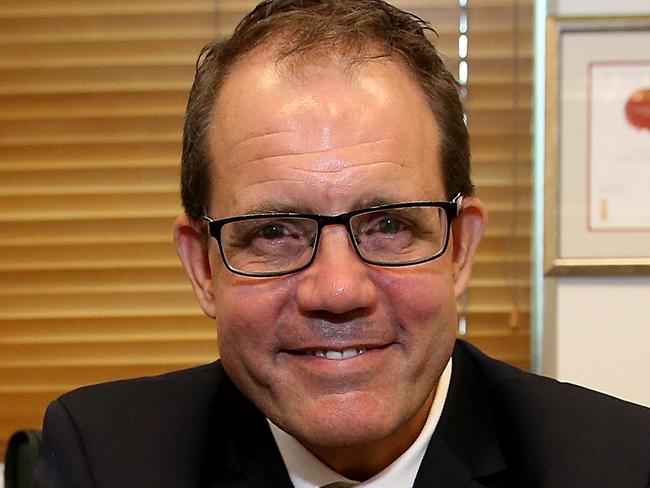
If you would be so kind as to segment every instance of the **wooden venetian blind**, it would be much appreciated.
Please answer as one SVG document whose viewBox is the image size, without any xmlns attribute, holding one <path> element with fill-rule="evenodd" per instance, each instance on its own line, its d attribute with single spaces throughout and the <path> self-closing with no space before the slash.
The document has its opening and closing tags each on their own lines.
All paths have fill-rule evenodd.
<svg viewBox="0 0 650 488">
<path fill-rule="evenodd" d="M 171 236 L 173 219 L 180 211 L 177 180 L 183 114 L 198 52 L 217 32 L 212 0 L 175 1 L 169 0 L 3 0 L 0 15 L 0 440 L 3 445 L 11 431 L 23 427 L 39 427 L 46 404 L 60 394 L 76 386 L 123 377 L 151 374 L 213 360 L 217 356 L 213 324 L 201 315 L 174 252 Z"/>
<path fill-rule="evenodd" d="M 79 385 L 162 372 L 211 361 L 217 356 L 214 325 L 201 315 L 173 249 L 170 227 L 180 208 L 177 188 L 182 118 L 199 48 L 216 36 L 225 36 L 257 1 L 195 0 L 181 2 L 169 0 L 3 0 L 0 12 L 0 453 L 10 433 L 18 428 L 39 427 L 46 404 L 60 394 Z M 462 9 L 456 0 L 413 0 L 394 3 L 429 20 L 440 31 L 439 45 L 455 73 L 458 68 L 459 17 L 464 9 L 468 16 L 468 122 L 472 135 L 475 182 L 491 213 L 491 222 L 476 265 L 475 276 L 459 310 L 467 320 L 467 337 L 491 354 L 523 367 L 528 365 L 529 298 L 530 142 L 531 5 L 503 0 L 472 0 Z"/>
<path fill-rule="evenodd" d="M 489 213 L 488 229 L 480 248 L 468 294 L 461 302 L 461 312 L 467 316 L 467 337 L 494 356 L 527 370 L 530 360 L 530 342 L 531 196 L 532 137 L 531 132 L 532 68 L 532 36 L 533 0 L 468 0 L 465 10 L 467 14 L 469 45 L 468 49 L 467 114 L 472 146 L 473 171 L 478 196 L 486 203 Z"/>
</svg>

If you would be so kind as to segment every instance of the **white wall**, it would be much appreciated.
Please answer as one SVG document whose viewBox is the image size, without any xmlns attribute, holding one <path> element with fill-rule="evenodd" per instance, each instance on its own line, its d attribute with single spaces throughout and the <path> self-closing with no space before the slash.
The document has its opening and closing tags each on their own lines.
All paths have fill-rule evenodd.
<svg viewBox="0 0 650 488">
<path fill-rule="evenodd" d="M 650 406 L 650 288 L 650 279 L 641 277 L 633 278 L 562 278 L 556 285 L 556 351 L 555 376 L 559 379 L 580 384 L 638 403 Z"/>
<path fill-rule="evenodd" d="M 576 277 L 548 278 L 544 280 L 544 328 L 541 344 L 543 353 L 540 359 L 540 372 L 638 403 L 650 406 L 650 277 L 613 277 Z M 650 15 L 650 0 L 555 0 L 548 3 L 548 15 L 574 16 L 615 15 Z"/>
</svg>

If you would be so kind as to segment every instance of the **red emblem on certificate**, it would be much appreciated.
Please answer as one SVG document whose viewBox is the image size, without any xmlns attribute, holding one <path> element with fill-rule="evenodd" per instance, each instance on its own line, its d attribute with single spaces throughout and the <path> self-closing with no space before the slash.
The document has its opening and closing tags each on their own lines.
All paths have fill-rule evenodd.
<svg viewBox="0 0 650 488">
<path fill-rule="evenodd" d="M 626 118 L 630 125 L 639 129 L 645 129 L 650 130 L 650 89 L 640 89 L 633 93 L 628 99 L 625 105 L 625 110 Z"/>
</svg>

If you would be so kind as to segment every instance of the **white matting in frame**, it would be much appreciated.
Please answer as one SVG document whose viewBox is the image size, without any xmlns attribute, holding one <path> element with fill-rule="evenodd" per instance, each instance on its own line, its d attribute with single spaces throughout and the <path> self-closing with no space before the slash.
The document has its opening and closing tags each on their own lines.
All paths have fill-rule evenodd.
<svg viewBox="0 0 650 488">
<path fill-rule="evenodd" d="M 650 128 L 638 122 L 650 105 L 629 100 L 650 93 L 650 18 L 643 17 L 625 18 L 558 18 L 549 20 L 548 80 L 546 183 L 546 271 L 553 274 L 650 273 L 650 138 Z M 632 105 L 632 120 L 626 111 Z"/>
</svg>

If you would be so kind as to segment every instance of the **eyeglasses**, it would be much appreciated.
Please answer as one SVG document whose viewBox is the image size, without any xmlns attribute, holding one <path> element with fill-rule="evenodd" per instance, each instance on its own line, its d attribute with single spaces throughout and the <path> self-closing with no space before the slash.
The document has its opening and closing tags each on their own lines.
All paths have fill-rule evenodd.
<svg viewBox="0 0 650 488">
<path fill-rule="evenodd" d="M 204 219 L 208 222 L 209 234 L 217 240 L 223 261 L 230 272 L 251 277 L 268 277 L 285 275 L 302 270 L 312 263 L 316 254 L 323 227 L 330 225 L 345 225 L 353 247 L 360 258 L 367 264 L 390 267 L 409 266 L 433 260 L 444 253 L 448 245 L 451 223 L 460 213 L 463 197 L 459 193 L 452 201 L 396 203 L 357 210 L 333 216 L 296 213 L 275 213 L 247 215 L 216 220 L 204 215 Z"/>
</svg>

